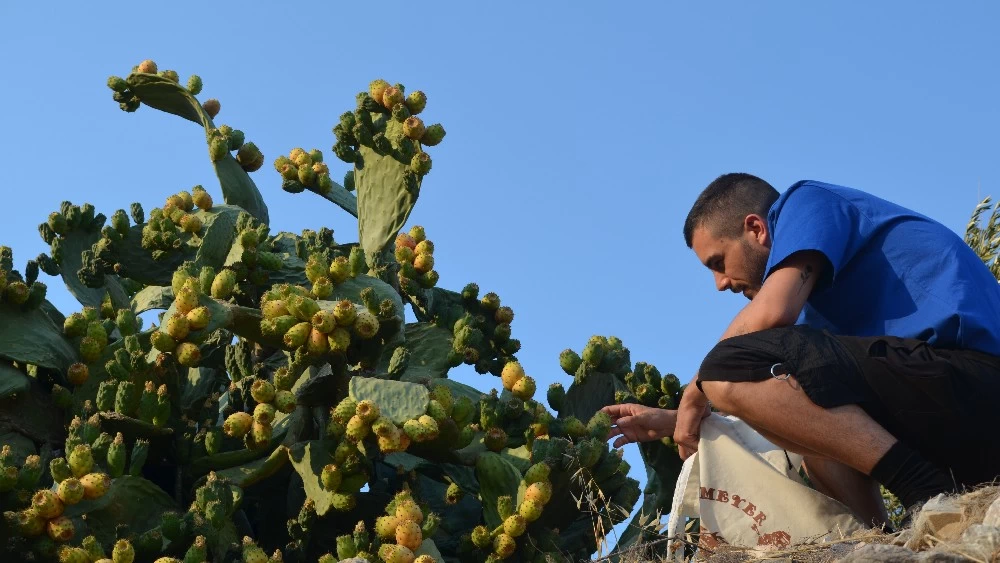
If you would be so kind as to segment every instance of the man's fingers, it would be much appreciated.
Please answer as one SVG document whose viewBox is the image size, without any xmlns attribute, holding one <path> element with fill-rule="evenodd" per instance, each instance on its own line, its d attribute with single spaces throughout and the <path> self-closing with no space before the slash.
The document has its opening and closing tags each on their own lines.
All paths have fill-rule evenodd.
<svg viewBox="0 0 1000 563">
<path fill-rule="evenodd" d="M 611 418 L 613 422 L 621 417 L 630 415 L 631 411 L 628 404 L 614 404 L 612 405 L 608 405 L 602 408 L 601 411 L 607 413 Z"/>
<path fill-rule="evenodd" d="M 615 440 L 612 444 L 614 448 L 620 448 L 625 445 L 626 445 L 632 442 L 627 436 L 623 435 Z"/>
</svg>

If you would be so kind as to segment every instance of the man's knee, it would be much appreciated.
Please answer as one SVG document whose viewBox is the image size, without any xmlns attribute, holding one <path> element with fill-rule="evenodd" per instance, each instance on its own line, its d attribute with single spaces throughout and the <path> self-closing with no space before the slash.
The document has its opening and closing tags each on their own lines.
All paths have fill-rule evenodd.
<svg viewBox="0 0 1000 563">
<path fill-rule="evenodd" d="M 701 387 L 702 391 L 714 407 L 728 414 L 739 415 L 739 389 L 741 385 L 746 385 L 746 383 L 740 383 L 725 381 L 701 381 Z"/>
</svg>

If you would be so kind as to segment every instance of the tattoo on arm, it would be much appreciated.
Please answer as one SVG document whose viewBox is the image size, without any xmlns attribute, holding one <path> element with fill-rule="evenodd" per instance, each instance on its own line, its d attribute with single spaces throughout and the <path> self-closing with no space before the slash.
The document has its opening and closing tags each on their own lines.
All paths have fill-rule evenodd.
<svg viewBox="0 0 1000 563">
<path fill-rule="evenodd" d="M 806 283 L 813 274 L 813 269 L 811 265 L 806 265 L 804 269 L 800 274 L 801 281 L 802 283 L 802 287 L 800 287 L 800 292 L 803 286 L 804 287 Z"/>
</svg>

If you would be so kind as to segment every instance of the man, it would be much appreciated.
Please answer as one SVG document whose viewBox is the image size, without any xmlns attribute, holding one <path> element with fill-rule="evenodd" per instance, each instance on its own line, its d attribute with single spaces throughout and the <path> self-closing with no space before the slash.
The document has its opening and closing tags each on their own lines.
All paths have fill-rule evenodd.
<svg viewBox="0 0 1000 563">
<path fill-rule="evenodd" d="M 936 495 L 987 482 L 1000 476 L 1000 303 L 1000 286 L 980 259 L 957 234 L 929 218 L 858 190 L 812 181 L 798 182 L 781 194 L 760 178 L 747 174 L 726 174 L 713 181 L 695 201 L 684 226 L 685 243 L 714 274 L 717 290 L 739 292 L 750 299 L 706 357 L 675 412 L 627 404 L 606 407 L 614 423 L 615 446 L 672 436 L 685 460 L 697 449 L 701 420 L 711 412 L 710 402 L 720 411 L 737 416 L 781 448 L 804 455 L 805 468 L 817 489 L 847 505 L 862 521 L 879 526 L 887 520 L 877 484 L 885 485 L 908 509 Z"/>
</svg>

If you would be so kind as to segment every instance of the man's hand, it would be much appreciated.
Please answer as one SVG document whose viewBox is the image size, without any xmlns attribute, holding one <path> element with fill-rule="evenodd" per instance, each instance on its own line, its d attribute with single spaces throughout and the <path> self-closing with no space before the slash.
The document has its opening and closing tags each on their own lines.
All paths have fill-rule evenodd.
<svg viewBox="0 0 1000 563">
<path fill-rule="evenodd" d="M 706 397 L 696 385 L 697 376 L 686 387 L 676 412 L 676 423 L 673 438 L 678 447 L 678 452 L 681 458 L 685 460 L 697 451 L 700 438 L 700 426 L 703 419 L 711 414 L 711 408 Z"/>
<path fill-rule="evenodd" d="M 632 403 L 605 406 L 602 411 L 610 415 L 613 426 L 607 438 L 619 436 L 613 443 L 613 447 L 618 448 L 629 443 L 648 442 L 672 435 L 677 419 L 677 411 L 655 408 Z"/>
</svg>

